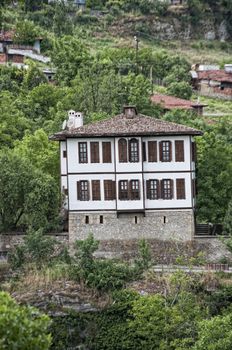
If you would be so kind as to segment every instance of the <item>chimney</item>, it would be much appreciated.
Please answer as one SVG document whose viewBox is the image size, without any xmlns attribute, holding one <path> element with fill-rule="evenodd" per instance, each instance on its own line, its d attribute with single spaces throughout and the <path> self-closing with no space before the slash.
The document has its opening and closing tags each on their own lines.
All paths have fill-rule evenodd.
<svg viewBox="0 0 232 350">
<path fill-rule="evenodd" d="M 75 112 L 74 110 L 70 110 L 68 113 L 67 129 L 68 128 L 70 130 L 78 128 L 82 126 L 83 126 L 83 114 L 80 112 Z"/>
<path fill-rule="evenodd" d="M 232 73 L 232 64 L 225 64 L 224 67 L 226 73 Z"/>
<path fill-rule="evenodd" d="M 124 106 L 123 110 L 123 114 L 127 117 L 125 118 L 132 119 L 137 115 L 137 110 L 135 106 Z"/>
</svg>

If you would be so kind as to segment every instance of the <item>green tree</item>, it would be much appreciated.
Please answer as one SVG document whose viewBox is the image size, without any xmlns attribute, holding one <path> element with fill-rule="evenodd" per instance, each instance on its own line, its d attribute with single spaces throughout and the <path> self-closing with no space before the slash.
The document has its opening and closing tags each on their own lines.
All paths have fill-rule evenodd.
<svg viewBox="0 0 232 350">
<path fill-rule="evenodd" d="M 59 202 L 59 190 L 56 181 L 49 175 L 35 169 L 28 160 L 21 157 L 21 155 L 17 155 L 12 151 L 0 152 L 0 230 L 1 232 L 18 229 L 24 229 L 30 227 L 37 229 L 42 227 L 46 230 L 50 230 L 57 227 L 57 223 Z"/>
<path fill-rule="evenodd" d="M 65 85 L 69 85 L 71 81 L 75 78 L 78 72 L 82 65 L 88 65 L 89 55 L 88 51 L 84 44 L 76 38 L 71 36 L 66 36 L 54 41 L 54 45 L 52 53 L 52 60 L 54 64 L 57 68 L 56 77 L 60 84 Z"/>
<path fill-rule="evenodd" d="M 42 172 L 50 175 L 58 180 L 59 174 L 59 165 L 58 144 L 54 142 L 49 141 L 48 136 L 43 129 L 37 129 L 34 134 L 29 134 L 25 135 L 21 141 L 16 141 L 14 145 L 14 154 L 17 154 L 17 156 L 28 160 L 34 167 Z"/>
<path fill-rule="evenodd" d="M 192 89 L 188 82 L 182 81 L 180 82 L 173 82 L 168 86 L 167 91 L 168 94 L 171 95 L 181 98 L 186 99 L 190 99 L 190 98 L 192 94 Z"/>
<path fill-rule="evenodd" d="M 65 34 L 68 35 L 72 35 L 72 25 L 68 12 L 68 7 L 66 3 L 62 0 L 62 1 L 56 3 L 55 10 L 55 12 L 53 20 L 53 29 L 55 33 L 58 37 Z"/>
<path fill-rule="evenodd" d="M 32 21 L 26 20 L 22 20 L 24 21 L 18 21 L 16 24 L 15 32 L 14 37 L 14 42 L 21 44 L 25 44 L 29 45 L 34 43 L 35 39 L 40 35 L 40 31 L 38 27 L 36 27 Z"/>
<path fill-rule="evenodd" d="M 0 93 L 0 111 L 1 109 L 0 118 L 0 148 L 7 147 L 12 147 L 14 140 L 21 139 L 24 134 L 26 129 L 30 129 L 30 123 L 24 114 L 19 108 L 16 100 L 13 94 L 9 92 L 4 91 Z"/>
<path fill-rule="evenodd" d="M 231 199 L 228 204 L 228 207 L 224 218 L 223 227 L 224 232 L 228 233 L 228 234 L 232 235 L 232 199 Z"/>
<path fill-rule="evenodd" d="M 34 63 L 30 62 L 29 68 L 26 71 L 24 75 L 23 82 L 23 88 L 27 90 L 30 90 L 40 85 L 48 82 L 47 78 L 46 77 L 40 68 Z"/>
<path fill-rule="evenodd" d="M 48 327 L 50 323 L 49 317 L 43 314 L 41 314 L 35 309 L 31 307 L 23 306 L 18 305 L 6 292 L 0 292 L 0 348 L 3 350 L 48 350 L 51 344 L 51 336 L 48 332 Z"/>
<path fill-rule="evenodd" d="M 213 350 L 230 350 L 232 347 L 232 315 L 230 312 L 228 315 L 216 316 L 209 320 L 204 320 L 198 323 L 198 338 L 195 344 L 191 349 L 194 350 L 204 350 L 208 349 Z"/>
<path fill-rule="evenodd" d="M 231 175 L 232 171 L 232 163 L 231 159 L 232 149 L 230 142 L 226 140 L 226 136 L 222 135 L 222 131 L 216 127 L 211 130 L 211 132 L 205 132 L 204 136 L 197 140 L 198 152 L 198 185 L 197 208 L 198 216 L 199 220 L 217 223 L 222 223 L 224 219 L 228 203 L 231 197 L 230 196 L 232 189 Z M 230 130 L 228 126 L 228 136 L 229 138 Z"/>
</svg>

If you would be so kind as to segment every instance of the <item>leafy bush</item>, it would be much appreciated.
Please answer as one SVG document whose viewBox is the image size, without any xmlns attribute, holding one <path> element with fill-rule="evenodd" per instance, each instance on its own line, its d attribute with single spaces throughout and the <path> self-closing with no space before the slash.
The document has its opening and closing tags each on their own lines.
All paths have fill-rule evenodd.
<svg viewBox="0 0 232 350">
<path fill-rule="evenodd" d="M 51 342 L 51 336 L 48 332 L 48 327 L 50 323 L 49 317 L 46 315 L 40 314 L 35 308 L 19 306 L 7 293 L 0 292 L 0 346 L 1 350 L 38 350 L 45 350 L 49 349 Z"/>
<path fill-rule="evenodd" d="M 9 260 L 10 264 L 13 269 L 20 269 L 25 267 L 29 264 L 35 264 L 37 268 L 41 268 L 46 265 L 50 265 L 55 262 L 59 261 L 70 262 L 70 258 L 66 248 L 61 246 L 59 242 L 53 238 L 44 235 L 42 230 L 34 231 L 29 231 L 24 240 L 24 243 L 15 247 L 15 249 L 11 252 L 9 256 Z"/>
<path fill-rule="evenodd" d="M 93 254 L 98 248 L 99 242 L 94 239 L 93 235 L 90 234 L 86 240 L 82 241 L 76 241 L 75 246 L 76 251 L 75 256 L 75 264 L 73 268 L 73 275 L 75 279 L 82 281 L 88 286 L 96 289 L 100 291 L 108 291 L 122 288 L 126 282 L 130 281 L 139 276 L 143 271 L 149 267 L 150 263 L 150 250 L 145 240 L 142 240 L 139 245 L 139 256 L 135 262 L 135 266 L 131 266 L 127 263 L 120 263 L 117 261 L 106 259 L 108 260 L 95 259 Z"/>
</svg>

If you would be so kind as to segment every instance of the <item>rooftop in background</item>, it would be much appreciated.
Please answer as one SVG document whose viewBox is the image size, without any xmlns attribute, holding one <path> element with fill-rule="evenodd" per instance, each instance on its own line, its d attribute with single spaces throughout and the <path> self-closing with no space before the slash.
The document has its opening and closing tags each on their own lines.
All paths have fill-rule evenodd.
<svg viewBox="0 0 232 350">
<path fill-rule="evenodd" d="M 226 71 L 222 69 L 218 70 L 217 70 L 199 71 L 197 73 L 198 75 L 198 79 L 203 80 L 212 80 L 222 82 L 228 82 L 232 83 L 232 73 Z"/>
<path fill-rule="evenodd" d="M 167 110 L 178 109 L 189 109 L 187 110 L 196 109 L 202 109 L 202 108 L 207 106 L 206 104 L 202 104 L 197 102 L 195 102 L 188 100 L 179 98 L 172 96 L 160 94 L 156 94 L 151 97 L 151 101 L 156 104 L 161 106 L 162 107 Z"/>
<path fill-rule="evenodd" d="M 8 31 L 1 31 L 0 34 L 0 41 L 11 42 L 12 42 L 15 34 L 15 31 L 14 30 L 10 30 Z"/>
<path fill-rule="evenodd" d="M 172 135 L 202 135 L 201 131 L 182 125 L 158 119 L 140 114 L 138 114 L 135 107 L 124 107 L 123 113 L 108 119 L 96 122 L 73 129 L 66 129 L 60 132 L 56 133 L 49 138 L 52 140 L 64 140 L 67 138 L 98 137 L 115 136 L 127 136 Z"/>
</svg>

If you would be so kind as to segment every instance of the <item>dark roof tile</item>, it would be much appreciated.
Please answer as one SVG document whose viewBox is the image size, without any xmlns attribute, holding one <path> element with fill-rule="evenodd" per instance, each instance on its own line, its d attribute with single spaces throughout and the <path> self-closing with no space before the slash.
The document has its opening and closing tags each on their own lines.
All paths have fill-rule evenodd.
<svg viewBox="0 0 232 350">
<path fill-rule="evenodd" d="M 104 120 L 85 125 L 76 129 L 66 130 L 56 133 L 49 138 L 52 140 L 64 140 L 67 138 L 100 137 L 115 136 L 124 136 L 167 135 L 200 135 L 204 134 L 201 131 L 182 125 L 170 122 L 139 114 L 136 115 L 132 118 L 128 118 L 125 114 L 121 114 L 105 120 Z"/>
</svg>

